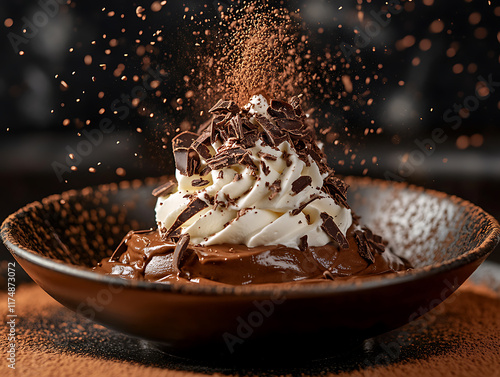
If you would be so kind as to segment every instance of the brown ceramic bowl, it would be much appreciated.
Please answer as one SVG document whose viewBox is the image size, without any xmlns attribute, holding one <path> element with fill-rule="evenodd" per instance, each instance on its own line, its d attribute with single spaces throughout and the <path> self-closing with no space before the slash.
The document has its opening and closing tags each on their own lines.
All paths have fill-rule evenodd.
<svg viewBox="0 0 500 377">
<path fill-rule="evenodd" d="M 349 197 L 352 207 L 365 223 L 384 236 L 398 254 L 410 260 L 416 269 L 406 273 L 344 281 L 300 285 L 282 284 L 259 286 L 207 286 L 155 283 L 125 280 L 92 272 L 90 268 L 103 258 L 110 255 L 125 234 L 132 229 L 144 229 L 154 226 L 154 199 L 150 192 L 162 179 L 128 182 L 63 193 L 26 206 L 8 218 L 2 225 L 1 237 L 19 263 L 40 286 L 63 305 L 103 325 L 159 344 L 171 353 L 196 357 L 200 356 L 233 354 L 249 358 L 295 353 L 302 355 L 337 349 L 400 326 L 415 319 L 443 301 L 461 285 L 498 244 L 500 229 L 496 220 L 479 208 L 464 200 L 441 193 L 403 184 L 360 178 L 348 178 L 347 182 L 351 185 Z"/>
</svg>

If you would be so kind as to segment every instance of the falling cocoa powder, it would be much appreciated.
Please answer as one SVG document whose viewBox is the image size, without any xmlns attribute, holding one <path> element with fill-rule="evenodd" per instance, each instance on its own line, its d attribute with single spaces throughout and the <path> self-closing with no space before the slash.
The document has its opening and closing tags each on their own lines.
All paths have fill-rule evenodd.
<svg viewBox="0 0 500 377">
<path fill-rule="evenodd" d="M 302 62 L 302 54 L 306 46 L 306 38 L 302 36 L 300 18 L 294 13 L 285 8 L 272 8 L 263 2 L 250 2 L 230 7 L 225 13 L 221 10 L 221 21 L 214 25 L 210 20 L 204 20 L 203 26 L 214 28 L 205 30 L 203 43 L 198 50 L 198 63 L 195 92 L 203 100 L 200 105 L 213 102 L 219 98 L 226 98 L 234 101 L 242 107 L 252 95 L 258 92 L 264 92 L 272 97 L 286 100 L 296 95 L 304 93 L 307 72 L 301 72 L 306 65 Z"/>
</svg>

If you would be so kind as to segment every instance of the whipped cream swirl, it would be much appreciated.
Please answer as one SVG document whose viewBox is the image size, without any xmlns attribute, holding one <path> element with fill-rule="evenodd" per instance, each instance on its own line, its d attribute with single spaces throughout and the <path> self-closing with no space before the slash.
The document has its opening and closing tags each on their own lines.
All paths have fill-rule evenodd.
<svg viewBox="0 0 500 377">
<path fill-rule="evenodd" d="M 172 228 L 177 219 L 195 199 L 205 207 L 180 225 L 181 234 L 189 233 L 191 244 L 206 246 L 221 244 L 241 244 L 251 247 L 266 245 L 281 245 L 298 249 L 304 244 L 304 236 L 308 246 L 322 246 L 334 240 L 325 230 L 325 214 L 330 216 L 344 236 L 352 223 L 351 210 L 342 205 L 337 204 L 333 197 L 321 189 L 325 180 L 331 172 L 322 172 L 315 160 L 308 155 L 306 162 L 287 140 L 276 146 L 268 145 L 261 140 L 257 140 L 252 148 L 247 149 L 254 166 L 243 165 L 239 163 L 210 171 L 205 175 L 195 174 L 188 176 L 176 170 L 177 187 L 171 194 L 158 197 L 156 208 L 156 218 L 160 233 Z M 253 97 L 245 108 L 252 123 L 258 114 L 267 117 L 268 101 L 261 95 Z M 237 141 L 230 138 L 224 142 L 217 140 L 208 146 L 213 156 L 221 149 L 233 147 Z M 199 173 L 207 164 L 206 158 L 201 157 Z"/>
</svg>

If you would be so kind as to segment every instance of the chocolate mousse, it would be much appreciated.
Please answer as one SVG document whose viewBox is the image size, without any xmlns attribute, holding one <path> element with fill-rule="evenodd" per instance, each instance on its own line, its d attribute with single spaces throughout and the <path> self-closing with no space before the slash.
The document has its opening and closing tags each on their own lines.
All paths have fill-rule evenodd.
<svg viewBox="0 0 500 377">
<path fill-rule="evenodd" d="M 314 131 L 296 96 L 288 102 L 271 100 L 261 93 L 253 96 L 248 104 L 241 109 L 235 102 L 221 100 L 209 111 L 214 116 L 195 133 L 186 131 L 176 136 L 172 141 L 176 168 L 176 182 L 168 181 L 152 192 L 157 198 L 156 212 L 157 230 L 133 231 L 127 234 L 112 256 L 103 260 L 93 270 L 126 278 L 163 282 L 207 283 L 240 285 L 291 282 L 308 282 L 400 272 L 411 268 L 408 262 L 391 251 L 386 241 L 362 225 L 347 203 L 347 186 L 327 164 L 325 154 L 318 146 Z"/>
</svg>

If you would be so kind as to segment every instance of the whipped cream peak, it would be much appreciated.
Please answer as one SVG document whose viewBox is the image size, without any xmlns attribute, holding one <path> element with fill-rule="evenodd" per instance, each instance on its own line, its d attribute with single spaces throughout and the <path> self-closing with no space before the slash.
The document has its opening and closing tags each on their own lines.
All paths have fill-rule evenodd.
<svg viewBox="0 0 500 377">
<path fill-rule="evenodd" d="M 159 194 L 156 209 L 156 217 L 160 233 L 164 239 L 181 234 L 189 234 L 191 244 L 205 246 L 223 244 L 240 244 L 252 247 L 267 245 L 281 245 L 297 249 L 305 249 L 309 246 L 323 246 L 333 241 L 347 249 L 346 233 L 352 222 L 352 214 L 346 202 L 347 185 L 335 176 L 332 169 L 327 166 L 325 155 L 317 146 L 314 131 L 310 128 L 296 96 L 288 103 L 275 100 L 268 102 L 265 96 L 260 94 L 252 97 L 249 103 L 241 109 L 232 101 L 219 101 L 210 111 L 213 115 L 212 121 L 197 133 L 185 132 L 178 135 L 173 139 L 177 186 L 167 185 L 168 191 Z"/>
<path fill-rule="evenodd" d="M 249 115 L 254 116 L 258 114 L 267 117 L 269 117 L 267 110 L 269 107 L 269 103 L 266 97 L 262 94 L 256 94 L 251 97 L 248 104 L 246 104 L 243 108 L 244 110 L 248 110 Z"/>
</svg>

